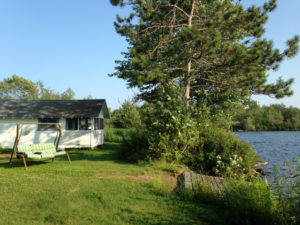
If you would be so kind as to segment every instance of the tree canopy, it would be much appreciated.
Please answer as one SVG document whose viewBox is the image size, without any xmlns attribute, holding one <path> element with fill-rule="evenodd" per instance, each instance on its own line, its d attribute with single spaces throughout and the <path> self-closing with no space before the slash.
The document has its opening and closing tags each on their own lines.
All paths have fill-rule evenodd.
<svg viewBox="0 0 300 225">
<path fill-rule="evenodd" d="M 65 92 L 60 93 L 48 88 L 45 88 L 44 84 L 40 81 L 36 82 L 36 83 L 19 76 L 15 75 L 14 74 L 11 78 L 7 78 L 3 79 L 4 80 L 0 82 L 0 98 L 5 99 L 49 99 L 47 100 L 56 99 L 61 99 L 66 100 L 73 99 L 75 95 L 75 93 L 72 89 L 68 88 Z"/>
<path fill-rule="evenodd" d="M 260 107 L 256 102 L 251 102 L 246 109 L 241 109 L 236 112 L 234 119 L 237 123 L 233 127 L 234 130 L 258 131 L 275 130 L 289 130 L 291 131 L 300 130 L 300 109 L 291 106 L 287 107 L 281 104 L 273 104 L 269 106 L 264 106 Z"/>
<path fill-rule="evenodd" d="M 170 83 L 179 84 L 183 87 L 183 94 L 188 104 L 192 101 L 199 103 L 217 104 L 224 102 L 240 101 L 253 94 L 264 94 L 278 98 L 292 95 L 291 85 L 294 79 L 284 80 L 279 77 L 276 83 L 267 84 L 267 79 L 271 70 L 277 70 L 283 59 L 293 57 L 298 51 L 299 36 L 296 36 L 287 41 L 287 48 L 282 51 L 273 47 L 273 42 L 262 37 L 265 31 L 264 26 L 268 19 L 268 14 L 276 9 L 276 0 L 267 1 L 261 6 L 251 6 L 245 9 L 240 0 L 122 0 L 111 0 L 112 5 L 129 5 L 133 11 L 126 17 L 117 16 L 117 22 L 115 22 L 115 28 L 118 33 L 126 38 L 129 45 L 128 52 L 124 52 L 125 59 L 117 61 L 116 72 L 110 76 L 116 76 L 125 80 L 129 87 L 138 87 L 140 91 L 140 98 L 149 100 L 157 95 L 157 90 Z"/>
<path fill-rule="evenodd" d="M 113 111 L 111 115 L 112 119 L 112 122 L 116 128 L 128 128 L 137 127 L 141 124 L 141 120 L 139 110 L 137 106 L 135 104 L 128 100 L 127 100 L 123 102 L 120 108 Z"/>
</svg>

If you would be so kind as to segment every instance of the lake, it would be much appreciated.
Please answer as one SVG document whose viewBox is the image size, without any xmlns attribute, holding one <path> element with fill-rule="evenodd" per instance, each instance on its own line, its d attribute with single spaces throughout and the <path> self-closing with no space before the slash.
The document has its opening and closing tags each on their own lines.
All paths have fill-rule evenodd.
<svg viewBox="0 0 300 225">
<path fill-rule="evenodd" d="M 249 141 L 253 147 L 257 154 L 261 155 L 262 160 L 268 162 L 269 164 L 263 167 L 267 172 L 271 172 L 272 177 L 273 166 L 277 165 L 279 169 L 279 173 L 282 174 L 286 173 L 288 171 L 284 167 L 287 161 L 296 166 L 295 160 L 300 156 L 300 131 L 265 131 L 263 132 L 235 132 L 241 140 Z"/>
</svg>

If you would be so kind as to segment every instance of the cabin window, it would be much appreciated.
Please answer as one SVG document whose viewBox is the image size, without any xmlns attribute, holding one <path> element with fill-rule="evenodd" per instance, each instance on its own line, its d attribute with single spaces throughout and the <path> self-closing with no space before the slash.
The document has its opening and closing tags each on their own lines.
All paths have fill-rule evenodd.
<svg viewBox="0 0 300 225">
<path fill-rule="evenodd" d="M 67 118 L 66 121 L 66 129 L 69 130 L 78 130 L 78 118 Z"/>
<path fill-rule="evenodd" d="M 104 128 L 104 119 L 100 118 L 94 118 L 94 130 L 103 130 Z"/>
<path fill-rule="evenodd" d="M 39 124 L 38 129 L 38 130 L 42 131 L 49 130 L 55 130 L 57 129 L 56 125 L 52 124 Z M 37 122 L 42 123 L 59 123 L 59 119 L 57 118 L 41 118 L 37 120 L 39 121 Z"/>
<path fill-rule="evenodd" d="M 82 130 L 91 130 L 92 128 L 92 122 L 91 118 L 80 118 L 79 121 L 79 129 Z"/>
</svg>

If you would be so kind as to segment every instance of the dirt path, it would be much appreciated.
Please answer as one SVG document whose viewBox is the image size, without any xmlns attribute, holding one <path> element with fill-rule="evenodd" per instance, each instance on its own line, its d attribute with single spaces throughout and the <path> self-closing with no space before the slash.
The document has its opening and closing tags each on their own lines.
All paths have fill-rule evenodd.
<svg viewBox="0 0 300 225">
<path fill-rule="evenodd" d="M 133 175 L 115 174 L 96 174 L 95 177 L 103 179 L 121 179 L 134 180 L 144 182 L 149 182 L 154 180 L 154 177 L 145 175 Z M 176 177 L 171 175 L 168 173 L 163 173 L 161 176 L 162 182 L 164 185 L 169 187 L 169 189 L 173 190 L 176 186 L 177 179 Z"/>
<path fill-rule="evenodd" d="M 153 177 L 144 175 L 125 175 L 115 174 L 111 175 L 103 174 L 99 174 L 101 175 L 96 175 L 96 177 L 104 179 L 113 179 L 115 178 L 132 180 L 145 181 L 149 181 L 153 180 Z"/>
</svg>

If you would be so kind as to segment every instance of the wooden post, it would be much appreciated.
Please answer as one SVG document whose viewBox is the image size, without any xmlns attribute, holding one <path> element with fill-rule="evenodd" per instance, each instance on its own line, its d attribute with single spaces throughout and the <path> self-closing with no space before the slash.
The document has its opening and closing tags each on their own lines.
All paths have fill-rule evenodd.
<svg viewBox="0 0 300 225">
<path fill-rule="evenodd" d="M 15 150 L 17 150 L 17 146 L 19 141 L 20 135 L 20 129 L 21 125 L 19 124 L 17 124 L 17 132 L 16 137 L 12 151 L 10 159 L 9 167 L 13 166 L 12 165 L 12 159 L 14 154 L 16 156 L 17 155 L 17 151 Z"/>
<path fill-rule="evenodd" d="M 26 170 L 27 170 L 27 166 L 25 157 L 22 153 L 21 157 L 23 158 L 24 165 Z"/>
<path fill-rule="evenodd" d="M 69 155 L 67 151 L 66 150 L 67 159 L 68 157 L 69 164 L 71 164 L 70 156 Z"/>
</svg>

